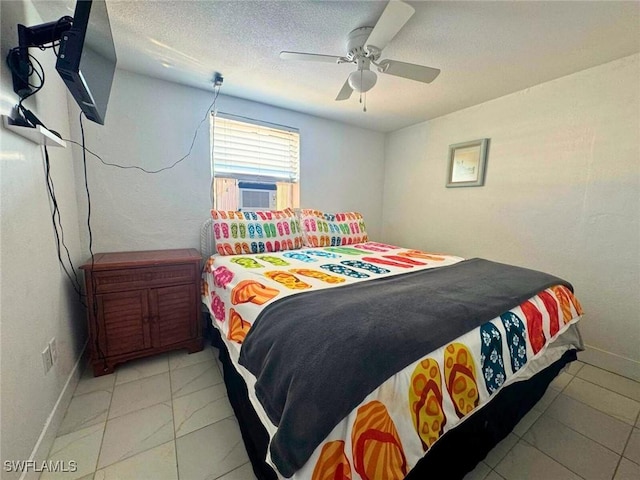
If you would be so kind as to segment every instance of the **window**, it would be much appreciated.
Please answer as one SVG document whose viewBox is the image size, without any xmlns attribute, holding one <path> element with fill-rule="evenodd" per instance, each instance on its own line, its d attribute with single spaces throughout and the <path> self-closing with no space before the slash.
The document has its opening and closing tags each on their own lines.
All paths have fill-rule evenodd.
<svg viewBox="0 0 640 480">
<path fill-rule="evenodd" d="M 220 113 L 213 116 L 212 127 L 212 163 L 214 208 L 230 210 L 298 208 L 299 204 L 299 133 L 297 129 Z M 251 204 L 243 205 L 243 199 L 251 199 Z"/>
</svg>

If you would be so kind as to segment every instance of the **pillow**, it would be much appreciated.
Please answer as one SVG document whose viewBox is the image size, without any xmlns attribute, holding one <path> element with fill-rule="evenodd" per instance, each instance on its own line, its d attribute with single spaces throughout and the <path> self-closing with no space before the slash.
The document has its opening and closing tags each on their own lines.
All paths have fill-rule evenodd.
<svg viewBox="0 0 640 480">
<path fill-rule="evenodd" d="M 213 229 L 217 252 L 221 255 L 229 255 L 259 253 L 298 249 L 303 246 L 304 240 L 300 227 L 299 221 L 291 209 L 279 211 L 262 211 L 250 212 L 211 210 L 211 215 L 213 219 Z"/>
<path fill-rule="evenodd" d="M 321 212 L 317 210 L 303 209 L 299 213 L 300 223 L 304 232 L 306 244 L 313 247 L 332 246 L 348 245 L 367 242 L 368 238 L 363 217 L 360 213 L 354 212 L 350 212 L 330 214 Z"/>
</svg>

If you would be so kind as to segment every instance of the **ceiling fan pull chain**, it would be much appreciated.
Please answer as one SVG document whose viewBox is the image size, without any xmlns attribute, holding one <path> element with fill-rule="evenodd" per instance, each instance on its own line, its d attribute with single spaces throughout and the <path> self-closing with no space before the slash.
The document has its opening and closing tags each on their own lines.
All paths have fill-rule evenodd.
<svg viewBox="0 0 640 480">
<path fill-rule="evenodd" d="M 364 99 L 364 103 L 363 112 L 365 112 L 366 114 L 367 110 L 366 105 L 367 94 L 365 91 Z"/>
</svg>

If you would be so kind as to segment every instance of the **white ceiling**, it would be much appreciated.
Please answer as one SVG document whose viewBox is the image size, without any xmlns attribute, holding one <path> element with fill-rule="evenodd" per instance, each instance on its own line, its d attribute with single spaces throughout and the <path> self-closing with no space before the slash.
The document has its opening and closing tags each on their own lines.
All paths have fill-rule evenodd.
<svg viewBox="0 0 640 480">
<path fill-rule="evenodd" d="M 417 11 L 384 51 L 382 57 L 439 68 L 443 73 L 430 85 L 380 74 L 377 85 L 367 94 L 367 113 L 363 112 L 356 93 L 348 101 L 336 102 L 335 97 L 354 66 L 324 63 L 288 62 L 278 59 L 281 49 L 344 56 L 347 33 L 360 26 L 373 26 L 385 7 L 386 1 L 323 1 L 319 0 L 263 1 L 129 1 L 107 0 L 113 35 L 120 68 L 211 91 L 213 74 L 217 70 L 225 76 L 221 93 L 341 121 L 379 131 L 391 131 L 495 98 L 640 51 L 640 2 L 590 1 L 504 2 L 408 1 Z M 33 0 L 45 22 L 72 13 L 74 1 Z"/>
</svg>

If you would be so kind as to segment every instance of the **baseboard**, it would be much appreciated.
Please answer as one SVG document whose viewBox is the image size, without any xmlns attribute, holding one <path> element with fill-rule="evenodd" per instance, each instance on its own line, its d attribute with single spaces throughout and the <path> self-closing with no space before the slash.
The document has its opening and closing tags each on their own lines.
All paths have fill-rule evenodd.
<svg viewBox="0 0 640 480">
<path fill-rule="evenodd" d="M 82 368 L 85 363 L 85 354 L 87 343 L 85 343 L 79 357 L 70 373 L 66 382 L 47 420 L 30 456 L 29 460 L 35 462 L 36 465 L 41 465 L 47 458 L 52 445 L 56 437 L 56 434 L 62 422 L 65 413 L 70 403 L 82 372 Z M 20 480 L 38 480 L 41 473 L 30 469 L 24 471 L 20 477 Z"/>
<path fill-rule="evenodd" d="M 589 345 L 585 345 L 585 351 L 579 353 L 579 360 L 583 362 L 603 369 L 634 380 L 640 383 L 640 362 L 605 351 Z"/>
</svg>

